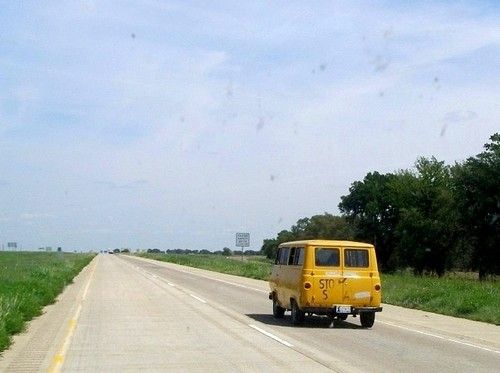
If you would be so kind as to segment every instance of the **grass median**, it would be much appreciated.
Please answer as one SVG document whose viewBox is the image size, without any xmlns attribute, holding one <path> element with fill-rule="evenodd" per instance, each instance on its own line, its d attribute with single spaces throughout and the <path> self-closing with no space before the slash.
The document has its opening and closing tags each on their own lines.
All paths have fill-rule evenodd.
<svg viewBox="0 0 500 373">
<path fill-rule="evenodd" d="M 57 296 L 64 288 L 90 261 L 94 255 L 90 254 L 55 253 L 21 252 L 0 252 L 0 352 L 6 349 L 11 341 L 11 336 L 23 330 L 25 323 L 34 317 L 40 315 L 44 306 L 53 302 Z"/>
<path fill-rule="evenodd" d="M 452 274 L 440 278 L 429 276 L 415 276 L 407 272 L 398 274 L 382 274 L 383 303 L 385 303 L 458 317 L 500 325 L 500 281 L 496 280 L 479 282 L 478 280 L 456 276 Z M 272 265 L 271 261 L 260 258 L 248 258 L 244 261 L 234 258 L 212 255 L 188 254 L 163 254 L 143 253 L 138 256 L 224 273 L 263 280 L 268 280 Z"/>
</svg>

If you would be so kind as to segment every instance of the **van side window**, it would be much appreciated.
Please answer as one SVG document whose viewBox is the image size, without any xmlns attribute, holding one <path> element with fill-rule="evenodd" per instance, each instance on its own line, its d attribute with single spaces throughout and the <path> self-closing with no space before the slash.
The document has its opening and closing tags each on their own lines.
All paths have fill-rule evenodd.
<svg viewBox="0 0 500 373">
<path fill-rule="evenodd" d="M 294 263 L 292 264 L 302 266 L 304 262 L 304 248 L 297 248 L 295 254 Z"/>
<path fill-rule="evenodd" d="M 339 266 L 340 262 L 340 256 L 338 248 L 316 248 L 315 255 L 315 262 L 316 266 Z"/>
<path fill-rule="evenodd" d="M 290 249 L 290 253 L 288 261 L 288 265 L 293 265 L 294 263 L 294 261 L 296 253 L 296 249 L 297 248 L 293 247 Z"/>
<path fill-rule="evenodd" d="M 369 267 L 369 259 L 368 250 L 358 249 L 345 249 L 344 253 L 345 261 L 344 265 L 347 267 Z"/>
<path fill-rule="evenodd" d="M 286 247 L 282 247 L 284 248 L 281 248 L 280 258 L 279 260 L 279 264 L 283 265 L 287 265 L 288 261 L 288 259 L 290 248 Z"/>
<path fill-rule="evenodd" d="M 281 252 L 282 248 L 280 246 L 277 251 L 275 260 L 274 264 L 277 264 L 275 265 L 279 264 L 280 260 Z"/>
</svg>

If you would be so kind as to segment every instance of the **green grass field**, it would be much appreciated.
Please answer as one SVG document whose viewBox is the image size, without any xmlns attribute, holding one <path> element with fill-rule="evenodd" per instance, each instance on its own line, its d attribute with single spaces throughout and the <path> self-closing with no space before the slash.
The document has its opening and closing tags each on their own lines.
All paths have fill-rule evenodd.
<svg viewBox="0 0 500 373">
<path fill-rule="evenodd" d="M 421 276 L 417 277 L 407 273 L 400 274 L 382 274 L 382 280 L 383 302 L 390 304 L 427 311 L 500 325 L 500 281 L 495 280 L 480 282 L 473 279 L 449 275 L 442 278 Z M 139 254 L 143 257 L 230 274 L 258 279 L 267 280 L 271 270 L 271 262 L 262 258 L 248 258 L 244 261 L 240 261 L 237 257 L 229 258 L 212 255 L 147 254 Z"/>
<path fill-rule="evenodd" d="M 25 323 L 41 313 L 42 308 L 46 305 L 52 303 L 65 286 L 90 262 L 94 255 L 90 254 L 21 252 L 0 252 L 0 352 L 7 348 L 10 343 L 11 336 L 23 330 Z"/>
<path fill-rule="evenodd" d="M 383 301 L 386 303 L 458 317 L 500 325 L 500 281 L 496 280 L 479 282 L 478 280 L 454 277 L 450 275 L 442 278 L 432 277 L 418 277 L 405 273 L 403 274 L 382 274 Z"/>
</svg>

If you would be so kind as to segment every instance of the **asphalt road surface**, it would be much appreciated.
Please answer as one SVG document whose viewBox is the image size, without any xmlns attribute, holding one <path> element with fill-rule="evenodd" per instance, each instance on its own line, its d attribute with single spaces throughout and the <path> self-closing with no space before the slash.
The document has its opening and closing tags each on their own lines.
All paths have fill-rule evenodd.
<svg viewBox="0 0 500 373">
<path fill-rule="evenodd" d="M 122 255 L 101 254 L 83 271 L 59 298 L 57 303 L 46 308 L 44 315 L 31 322 L 26 332 L 15 338 L 15 343 L 0 359 L 0 371 L 13 372 L 41 371 L 46 372 L 229 371 L 262 371 L 415 372 L 495 372 L 500 370 L 500 332 L 497 326 L 386 305 L 382 313 L 378 313 L 373 329 L 360 328 L 359 319 L 351 317 L 333 326 L 326 317 L 310 317 L 302 327 L 291 327 L 289 313 L 280 321 L 271 316 L 271 301 L 267 299 L 268 287 L 266 282 L 227 275 Z"/>
</svg>

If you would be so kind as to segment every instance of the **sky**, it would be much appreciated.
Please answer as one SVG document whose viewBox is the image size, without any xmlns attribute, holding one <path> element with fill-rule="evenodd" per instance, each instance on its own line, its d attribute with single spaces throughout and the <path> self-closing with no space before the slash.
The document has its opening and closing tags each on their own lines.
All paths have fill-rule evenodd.
<svg viewBox="0 0 500 373">
<path fill-rule="evenodd" d="M 0 245 L 15 242 L 25 250 L 49 246 L 72 250 L 99 250 L 111 248 L 209 249 L 235 248 L 235 232 L 250 232 L 251 250 L 260 250 L 263 238 L 271 238 L 301 218 L 326 212 L 338 214 L 338 204 L 352 183 L 372 171 L 391 172 L 412 167 L 419 156 L 433 156 L 450 164 L 480 153 L 492 134 L 500 131 L 500 3 L 491 1 L 402 2 L 398 1 L 271 1 L 16 1 L 0 0 Z"/>
</svg>

